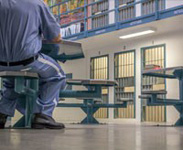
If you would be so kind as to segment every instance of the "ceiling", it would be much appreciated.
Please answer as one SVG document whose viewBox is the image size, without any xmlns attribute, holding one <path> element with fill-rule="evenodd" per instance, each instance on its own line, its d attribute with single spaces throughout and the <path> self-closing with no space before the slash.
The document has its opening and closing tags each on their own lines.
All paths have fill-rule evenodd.
<svg viewBox="0 0 183 150">
<path fill-rule="evenodd" d="M 102 47 L 103 45 L 108 46 L 106 45 L 117 44 L 124 42 L 127 42 L 132 39 L 124 39 L 126 40 L 119 39 L 119 36 L 123 35 L 124 33 L 136 30 L 139 30 L 144 28 L 151 27 L 156 29 L 156 32 L 152 34 L 146 35 L 139 37 L 133 38 L 133 40 L 140 40 L 144 38 L 146 38 L 150 36 L 155 36 L 163 34 L 179 32 L 183 32 L 183 15 L 178 15 L 180 16 L 172 17 L 167 19 L 155 21 L 150 23 L 144 24 L 137 26 L 119 30 L 112 32 L 84 39 L 83 39 L 78 42 L 82 42 L 84 50 L 88 50 Z"/>
</svg>

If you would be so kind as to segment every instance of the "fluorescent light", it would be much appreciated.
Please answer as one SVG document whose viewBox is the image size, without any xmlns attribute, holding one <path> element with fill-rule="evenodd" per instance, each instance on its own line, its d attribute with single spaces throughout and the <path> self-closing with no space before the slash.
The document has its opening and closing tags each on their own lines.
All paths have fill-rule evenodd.
<svg viewBox="0 0 183 150">
<path fill-rule="evenodd" d="M 150 34 L 155 32 L 155 30 L 151 29 L 147 30 L 146 30 L 132 33 L 124 35 L 119 37 L 121 39 L 126 39 L 135 37 L 145 35 Z"/>
</svg>

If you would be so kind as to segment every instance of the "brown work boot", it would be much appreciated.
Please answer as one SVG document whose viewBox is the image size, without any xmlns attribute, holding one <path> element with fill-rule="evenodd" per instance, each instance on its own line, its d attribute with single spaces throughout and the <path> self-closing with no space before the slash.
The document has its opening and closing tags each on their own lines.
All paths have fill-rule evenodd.
<svg viewBox="0 0 183 150">
<path fill-rule="evenodd" d="M 57 123 L 53 118 L 44 114 L 35 114 L 34 119 L 33 119 L 31 127 L 34 129 L 46 129 L 44 128 L 51 129 L 64 129 L 65 127 L 65 125 L 61 123 Z"/>
</svg>

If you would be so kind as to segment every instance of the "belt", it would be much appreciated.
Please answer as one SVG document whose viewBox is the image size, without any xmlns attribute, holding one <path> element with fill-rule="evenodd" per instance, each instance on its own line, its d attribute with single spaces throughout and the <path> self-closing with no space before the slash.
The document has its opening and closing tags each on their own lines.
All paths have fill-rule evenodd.
<svg viewBox="0 0 183 150">
<path fill-rule="evenodd" d="M 37 61 L 38 55 L 35 56 L 21 61 L 13 62 L 1 62 L 0 60 L 0 66 L 17 66 L 21 65 L 25 66 L 35 61 L 36 59 Z"/>
</svg>

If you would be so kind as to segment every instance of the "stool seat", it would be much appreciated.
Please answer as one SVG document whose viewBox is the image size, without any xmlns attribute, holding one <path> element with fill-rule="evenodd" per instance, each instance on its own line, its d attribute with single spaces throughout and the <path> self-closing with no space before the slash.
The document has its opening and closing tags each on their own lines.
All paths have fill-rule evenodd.
<svg viewBox="0 0 183 150">
<path fill-rule="evenodd" d="M 0 77 L 18 77 L 33 78 L 38 78 L 38 74 L 37 73 L 22 71 L 3 71 L 1 72 L 0 73 Z"/>
<path fill-rule="evenodd" d="M 7 79 L 9 79 L 13 78 L 14 86 L 14 92 L 18 94 L 19 94 L 19 96 L 18 101 L 22 108 L 24 108 L 25 112 L 21 119 L 20 119 L 12 126 L 15 127 L 26 127 L 30 128 L 31 126 L 31 122 L 33 114 L 33 107 L 36 101 L 38 95 L 39 87 L 39 77 L 37 73 L 25 71 L 0 71 L 0 77 Z M 3 85 L 4 87 L 4 84 Z"/>
</svg>

